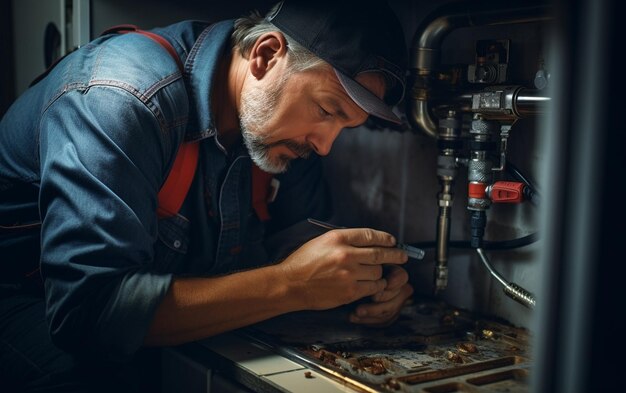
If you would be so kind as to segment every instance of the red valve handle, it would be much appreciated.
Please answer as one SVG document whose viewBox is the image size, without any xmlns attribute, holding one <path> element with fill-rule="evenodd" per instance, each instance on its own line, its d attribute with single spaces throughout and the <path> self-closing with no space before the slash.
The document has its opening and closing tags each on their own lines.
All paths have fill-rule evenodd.
<svg viewBox="0 0 626 393">
<path fill-rule="evenodd" d="M 523 192 L 526 184 L 520 182 L 498 181 L 489 187 L 489 193 L 491 200 L 495 203 L 521 203 L 524 199 Z"/>
</svg>

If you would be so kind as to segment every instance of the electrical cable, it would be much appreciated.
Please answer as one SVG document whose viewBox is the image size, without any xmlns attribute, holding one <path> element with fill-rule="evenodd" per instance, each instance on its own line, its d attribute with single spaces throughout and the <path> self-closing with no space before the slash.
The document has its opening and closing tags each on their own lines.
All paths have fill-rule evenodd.
<svg viewBox="0 0 626 393">
<path fill-rule="evenodd" d="M 538 233 L 534 233 L 515 239 L 500 241 L 483 241 L 483 249 L 488 250 L 507 250 L 519 248 L 527 246 L 538 241 L 539 239 Z M 450 248 L 467 249 L 472 249 L 470 241 L 460 240 L 458 241 L 449 241 L 448 245 Z M 424 249 L 436 248 L 436 241 L 425 241 L 421 242 L 410 243 L 410 245 L 416 247 Z"/>
<path fill-rule="evenodd" d="M 529 187 L 536 193 L 537 189 L 529 179 L 521 173 L 521 171 L 513 164 L 509 161 L 507 159 L 505 168 L 510 174 L 518 180 L 524 183 Z"/>
<path fill-rule="evenodd" d="M 505 169 L 517 180 L 523 182 L 526 186 L 524 189 L 524 196 L 526 200 L 530 201 L 533 205 L 538 206 L 540 205 L 541 198 L 540 194 L 537 189 L 531 181 L 513 164 L 507 160 L 506 162 Z"/>
</svg>

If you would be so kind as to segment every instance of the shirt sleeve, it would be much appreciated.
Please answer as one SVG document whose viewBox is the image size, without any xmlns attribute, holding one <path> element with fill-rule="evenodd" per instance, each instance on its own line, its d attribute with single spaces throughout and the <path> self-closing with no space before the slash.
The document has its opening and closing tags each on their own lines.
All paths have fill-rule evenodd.
<svg viewBox="0 0 626 393">
<path fill-rule="evenodd" d="M 94 86 L 85 91 L 70 91 L 63 94 L 45 111 L 40 124 L 39 150 L 41 175 L 40 206 L 42 221 L 42 242 L 41 269 L 46 295 L 46 314 L 53 340 L 59 347 L 75 352 L 96 352 L 109 359 L 122 359 L 133 354 L 141 345 L 157 306 L 165 295 L 172 279 L 171 274 L 158 274 L 152 269 L 153 247 L 157 234 L 157 194 L 162 182 L 167 163 L 172 159 L 172 148 L 175 138 L 167 134 L 151 109 L 129 92 L 116 87 Z"/>
</svg>

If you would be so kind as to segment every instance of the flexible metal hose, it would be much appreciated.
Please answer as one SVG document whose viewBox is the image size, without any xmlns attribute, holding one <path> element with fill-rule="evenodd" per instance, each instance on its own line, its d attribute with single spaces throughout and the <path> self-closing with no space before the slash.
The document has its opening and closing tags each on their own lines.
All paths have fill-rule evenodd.
<svg viewBox="0 0 626 393">
<path fill-rule="evenodd" d="M 536 301 L 534 295 L 520 286 L 514 283 L 511 283 L 506 280 L 492 267 L 488 258 L 482 248 L 476 248 L 476 250 L 486 268 L 487 268 L 491 275 L 499 281 L 503 285 L 505 294 L 525 306 L 531 308 L 535 307 Z"/>
</svg>

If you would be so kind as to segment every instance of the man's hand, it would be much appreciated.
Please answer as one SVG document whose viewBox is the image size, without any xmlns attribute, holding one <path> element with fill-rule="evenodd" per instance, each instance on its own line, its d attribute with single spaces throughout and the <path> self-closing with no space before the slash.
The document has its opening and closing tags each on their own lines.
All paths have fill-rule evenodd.
<svg viewBox="0 0 626 393">
<path fill-rule="evenodd" d="M 327 309 L 350 303 L 367 296 L 376 295 L 381 301 L 381 306 L 387 303 L 394 304 L 400 302 L 397 298 L 402 297 L 402 301 L 407 297 L 406 290 L 401 288 L 406 282 L 406 272 L 401 268 L 398 273 L 383 277 L 383 264 L 404 264 L 408 259 L 405 252 L 395 247 L 396 241 L 391 234 L 371 229 L 341 229 L 330 231 L 306 243 L 292 254 L 280 264 L 291 292 L 300 301 L 303 309 Z M 390 287 L 388 280 L 392 280 Z"/>
<path fill-rule="evenodd" d="M 350 316 L 350 321 L 354 323 L 364 324 L 372 326 L 388 326 L 396 320 L 402 307 L 413 292 L 413 288 L 408 282 L 408 274 L 402 267 L 393 265 L 388 267 L 385 276 L 387 284 L 384 290 L 377 293 L 371 297 L 372 303 L 362 304 L 358 305 L 355 310 Z"/>
</svg>

